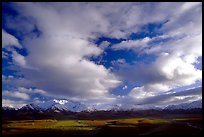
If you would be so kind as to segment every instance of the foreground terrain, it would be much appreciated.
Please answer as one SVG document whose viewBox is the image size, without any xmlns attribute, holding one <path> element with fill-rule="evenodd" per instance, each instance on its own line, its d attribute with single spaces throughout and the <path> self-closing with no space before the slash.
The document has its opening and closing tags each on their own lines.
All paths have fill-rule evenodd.
<svg viewBox="0 0 204 137">
<path fill-rule="evenodd" d="M 68 134 L 77 135 L 81 134 L 86 135 L 96 135 L 119 134 L 148 135 L 173 135 L 178 134 L 183 135 L 181 134 L 192 135 L 197 135 L 201 134 L 202 130 L 202 115 L 197 115 L 193 116 L 185 115 L 181 116 L 174 115 L 166 117 L 161 118 L 155 117 L 147 117 L 143 118 L 141 117 L 127 118 L 105 119 L 80 119 L 82 120 L 74 119 L 68 119 L 64 120 L 56 119 L 52 119 L 30 120 L 3 120 L 2 131 L 3 135 L 24 135 L 22 134 L 30 135 L 28 134 L 37 135 L 70 135 Z"/>
</svg>

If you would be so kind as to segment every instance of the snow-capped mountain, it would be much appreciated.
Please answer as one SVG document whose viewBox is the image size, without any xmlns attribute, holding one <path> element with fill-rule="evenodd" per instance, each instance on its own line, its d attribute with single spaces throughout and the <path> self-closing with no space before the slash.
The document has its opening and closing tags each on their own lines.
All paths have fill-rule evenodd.
<svg viewBox="0 0 204 137">
<path fill-rule="evenodd" d="M 202 108 L 202 100 L 198 100 L 200 101 L 196 101 L 189 103 L 184 103 L 176 105 L 170 105 L 165 108 L 165 109 L 169 110 L 182 109 L 186 110 L 196 108 Z"/>
<path fill-rule="evenodd" d="M 41 108 L 36 104 L 33 103 L 31 104 L 26 105 L 19 109 L 24 110 L 28 110 L 37 111 L 41 111 L 43 109 Z"/>
<path fill-rule="evenodd" d="M 5 110 L 11 111 L 12 110 L 17 110 L 11 106 L 2 106 L 2 109 Z"/>
<path fill-rule="evenodd" d="M 157 110 L 162 110 L 162 108 L 156 107 L 146 107 L 143 105 L 134 105 L 130 106 L 118 104 L 99 104 L 91 105 L 89 106 L 79 102 L 67 100 L 62 100 L 52 99 L 54 100 L 44 101 L 40 103 L 34 103 L 23 106 L 20 110 L 35 111 L 50 111 L 59 112 L 66 111 L 77 112 L 86 111 L 90 112 L 95 111 L 131 111 L 148 110 L 152 109 Z M 184 103 L 176 105 L 170 105 L 164 108 L 164 110 L 173 110 L 180 109 L 187 110 L 197 108 L 202 108 L 202 100 L 198 100 L 200 101 L 196 101 L 189 103 Z M 12 109 L 14 108 L 8 107 L 3 107 L 4 110 Z"/>
<path fill-rule="evenodd" d="M 60 100 L 55 99 L 48 101 L 44 101 L 40 103 L 33 103 L 22 107 L 21 110 L 27 110 L 44 111 L 48 110 L 51 111 L 49 110 L 66 111 L 79 112 L 87 109 L 87 108 L 84 104 L 77 102 L 75 102 L 67 100 Z"/>
</svg>

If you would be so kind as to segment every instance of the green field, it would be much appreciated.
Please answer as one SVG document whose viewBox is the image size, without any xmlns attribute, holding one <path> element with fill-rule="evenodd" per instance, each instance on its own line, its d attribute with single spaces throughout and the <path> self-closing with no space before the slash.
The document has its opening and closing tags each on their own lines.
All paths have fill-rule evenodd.
<svg viewBox="0 0 204 137">
<path fill-rule="evenodd" d="M 128 134 L 138 134 L 136 135 L 145 134 L 161 134 L 161 132 L 167 134 L 178 133 L 182 134 L 182 131 L 185 131 L 185 133 L 199 134 L 201 131 L 200 126 L 201 118 L 173 118 L 169 119 L 153 118 L 128 118 L 126 119 L 118 119 L 110 120 L 112 119 L 100 120 L 54 120 L 50 119 L 40 120 L 25 120 L 7 121 L 3 122 L 2 131 L 3 135 L 20 134 L 27 134 L 25 135 L 34 134 L 55 134 L 60 135 L 60 134 L 64 135 L 71 134 Z"/>
</svg>

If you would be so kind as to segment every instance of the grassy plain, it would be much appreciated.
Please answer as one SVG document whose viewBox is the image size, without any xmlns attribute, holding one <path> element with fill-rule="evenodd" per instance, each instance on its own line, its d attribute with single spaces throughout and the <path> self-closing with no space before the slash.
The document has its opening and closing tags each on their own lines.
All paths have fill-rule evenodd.
<svg viewBox="0 0 204 137">
<path fill-rule="evenodd" d="M 22 120 L 8 121 L 4 121 L 2 127 L 2 134 L 5 135 L 21 134 L 30 135 L 28 134 L 36 135 L 40 134 L 51 135 L 58 135 L 81 134 L 85 135 L 90 134 L 103 134 L 101 135 L 108 134 L 126 134 L 143 135 L 148 134 L 152 135 L 163 134 L 191 134 L 195 135 L 200 134 L 202 129 L 201 124 L 202 119 L 198 117 L 194 118 L 184 118 L 178 117 L 180 118 L 171 118 L 167 119 L 163 118 L 133 118 L 117 119 L 111 120 L 113 119 L 97 120 L 57 120 L 53 119 L 35 120 Z"/>
</svg>

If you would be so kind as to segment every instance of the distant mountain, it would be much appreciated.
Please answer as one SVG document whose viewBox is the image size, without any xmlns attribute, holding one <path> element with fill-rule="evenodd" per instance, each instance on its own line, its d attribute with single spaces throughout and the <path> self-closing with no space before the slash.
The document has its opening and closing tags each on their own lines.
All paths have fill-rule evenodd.
<svg viewBox="0 0 204 137">
<path fill-rule="evenodd" d="M 6 111 L 17 110 L 11 106 L 4 106 L 3 105 L 2 110 Z"/>
<path fill-rule="evenodd" d="M 110 105 L 106 106 L 108 104 L 97 104 L 93 106 L 88 107 L 81 103 L 67 100 L 49 100 L 51 101 L 47 101 L 40 103 L 34 103 L 26 105 L 19 109 L 15 109 L 8 106 L 6 107 L 2 107 L 2 115 L 3 113 L 2 119 L 6 120 L 25 119 L 48 119 L 52 118 L 57 119 L 71 118 L 78 119 L 93 119 L 98 118 L 103 119 L 127 117 L 132 117 L 139 116 L 137 117 L 156 116 L 160 116 L 172 114 L 200 114 L 202 110 L 202 101 L 196 101 L 194 102 L 176 105 L 171 105 L 163 109 L 155 107 L 143 107 L 140 105 L 133 106 L 135 105 L 128 107 L 129 106 L 115 105 Z M 104 110 L 104 106 L 109 108 Z M 199 109 L 194 109 L 197 108 Z"/>
<path fill-rule="evenodd" d="M 24 110 L 41 111 L 56 111 L 54 112 L 67 111 L 78 112 L 86 110 L 87 108 L 84 104 L 77 102 L 75 102 L 67 100 L 62 100 L 52 99 L 54 100 L 47 101 L 41 102 L 43 103 L 38 103 L 34 104 L 34 103 L 24 106 L 21 108 L 20 109 L 20 110 Z"/>
<path fill-rule="evenodd" d="M 129 106 L 123 105 L 102 104 L 98 104 L 90 106 L 86 106 L 85 104 L 79 102 L 67 100 L 62 100 L 52 99 L 54 100 L 44 101 L 40 103 L 34 103 L 26 105 L 19 109 L 12 108 L 11 106 L 4 106 L 3 105 L 2 110 L 7 111 L 13 111 L 18 110 L 22 112 L 42 112 L 40 113 L 47 112 L 71 112 L 80 112 L 84 111 L 86 112 L 105 111 L 134 111 L 151 110 L 155 110 L 159 111 L 164 110 L 176 110 L 180 109 L 184 110 L 188 110 L 196 108 L 202 108 L 202 100 L 196 101 L 189 103 L 184 103 L 176 105 L 170 105 L 162 109 L 158 107 L 150 107 L 138 105 Z"/>
<path fill-rule="evenodd" d="M 20 109 L 20 110 L 31 111 L 41 111 L 43 109 L 36 104 L 33 103 L 31 104 L 26 105 L 21 108 Z"/>
<path fill-rule="evenodd" d="M 197 108 L 202 108 L 202 100 L 198 100 L 200 101 L 196 101 L 189 103 L 184 103 L 176 105 L 170 105 L 163 109 L 168 110 L 173 110 L 180 109 L 187 110 Z"/>
</svg>

